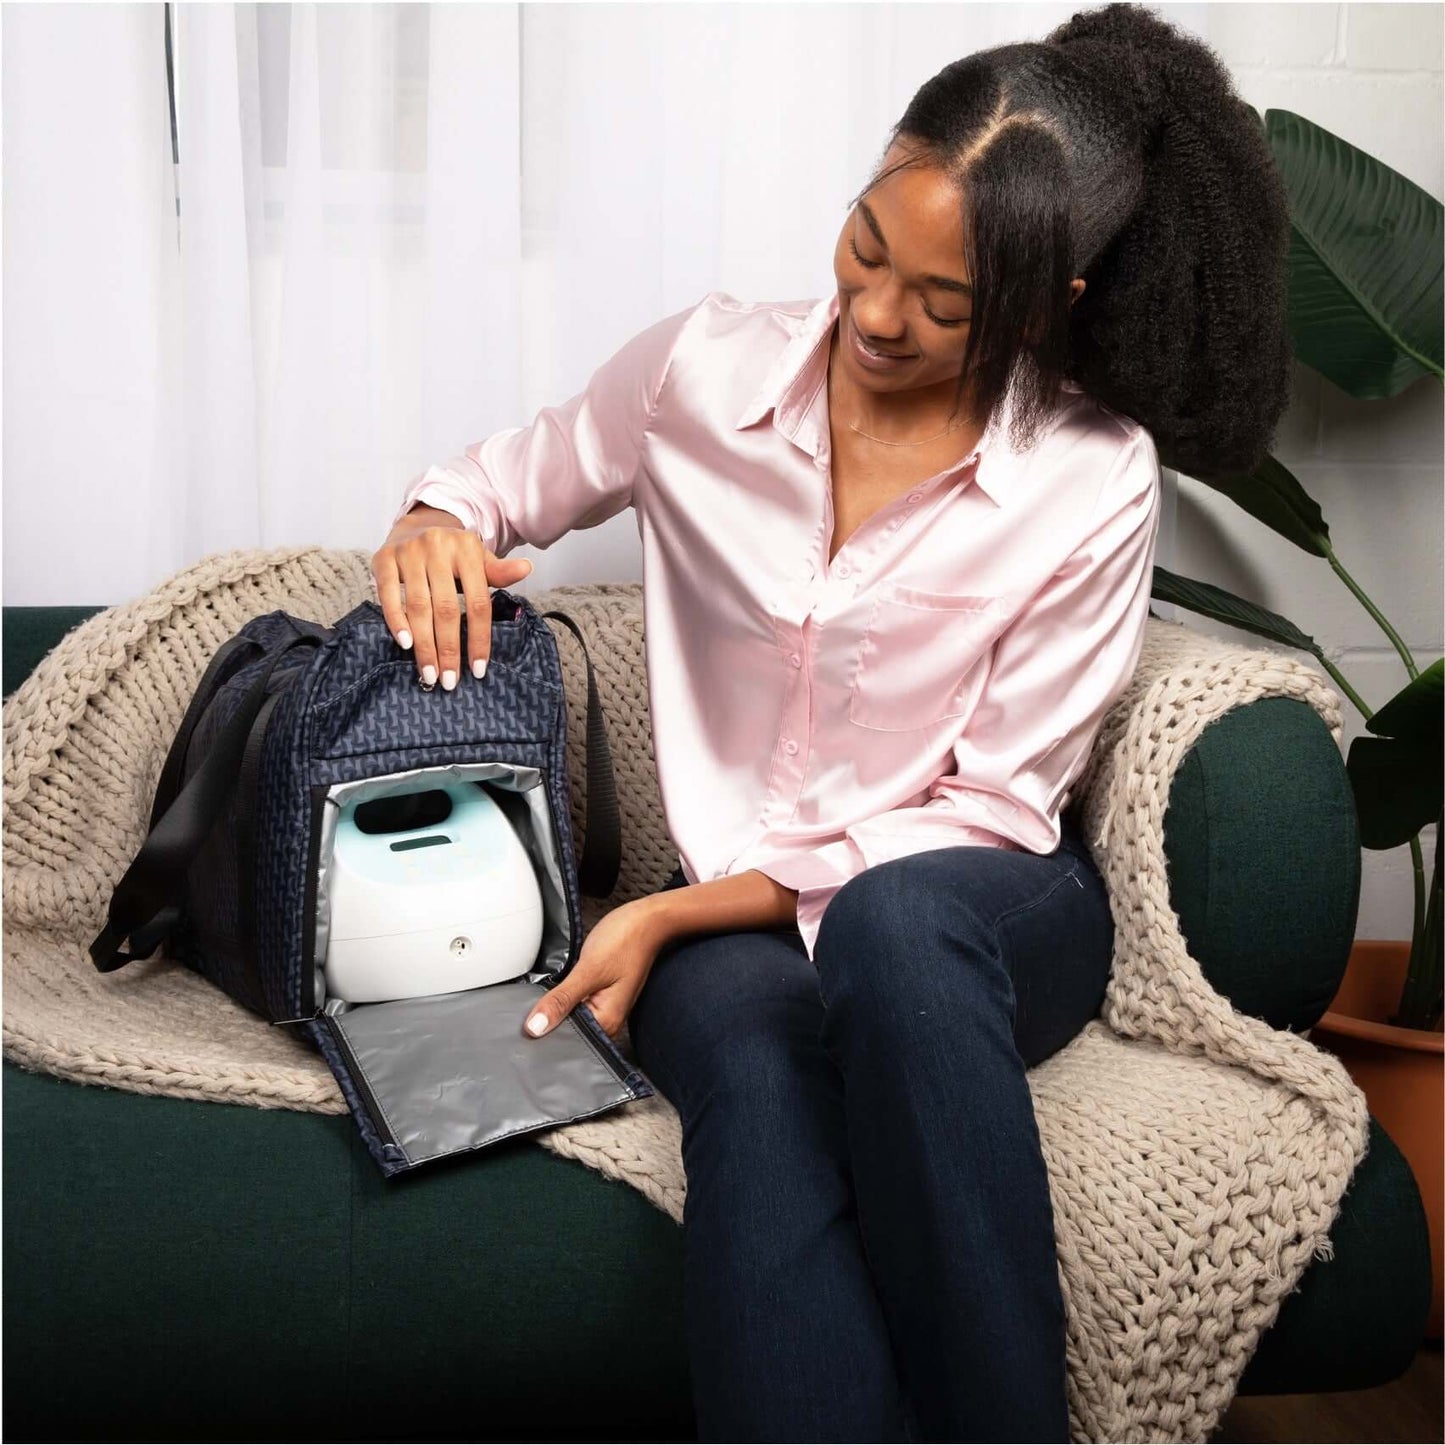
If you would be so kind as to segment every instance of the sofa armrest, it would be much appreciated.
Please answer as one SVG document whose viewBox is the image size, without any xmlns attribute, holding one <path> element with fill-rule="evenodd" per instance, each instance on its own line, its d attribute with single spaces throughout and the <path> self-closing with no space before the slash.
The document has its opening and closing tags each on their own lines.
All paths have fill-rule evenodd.
<svg viewBox="0 0 1445 1445">
<path fill-rule="evenodd" d="M 1361 862 L 1354 801 L 1339 744 L 1342 728 L 1341 701 L 1320 673 L 1291 654 L 1231 642 L 1152 617 L 1135 677 L 1106 719 L 1081 786 L 1094 855 L 1107 872 L 1107 855 L 1128 856 L 1125 908 L 1159 910 L 1151 925 L 1178 934 L 1209 985 L 1241 1012 L 1299 1033 L 1316 1024 L 1338 987 L 1352 946 L 1360 891 Z M 1148 877 L 1146 853 L 1162 852 L 1167 887 Z"/>
<path fill-rule="evenodd" d="M 0 649 L 3 653 L 3 695 L 9 697 L 68 632 L 90 617 L 105 609 L 101 606 L 22 606 L 11 605 L 3 607 L 3 633 L 0 637 Z"/>
<path fill-rule="evenodd" d="M 1171 898 L 1184 938 L 1211 985 L 1241 1010 L 1282 1029 L 1303 1032 L 1317 1024 L 1339 987 L 1353 946 L 1361 883 L 1361 853 L 1353 793 L 1339 747 L 1320 714 L 1301 700 L 1267 696 L 1232 710 L 1203 732 L 1176 772 L 1163 825 Z"/>
</svg>

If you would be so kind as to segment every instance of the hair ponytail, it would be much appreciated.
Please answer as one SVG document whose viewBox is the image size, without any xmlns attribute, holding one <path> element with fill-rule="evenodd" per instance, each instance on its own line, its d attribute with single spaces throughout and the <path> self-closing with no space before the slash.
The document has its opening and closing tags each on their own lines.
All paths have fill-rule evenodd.
<svg viewBox="0 0 1445 1445">
<path fill-rule="evenodd" d="M 1290 351 L 1286 311 L 1287 198 L 1261 128 L 1213 51 L 1139 6 L 1119 3 L 1078 14 L 1042 42 L 1002 45 L 951 63 L 920 88 L 890 137 L 922 145 L 903 165 L 925 160 L 944 167 L 959 183 L 975 316 L 963 366 L 981 406 L 990 408 L 1012 388 L 1017 422 L 1027 434 L 1053 406 L 1063 377 L 1150 429 L 1165 464 L 1200 476 L 1251 468 L 1265 455 L 1288 400 Z M 1067 287 L 1075 275 L 1086 280 L 1083 295 L 1070 308 Z"/>
<path fill-rule="evenodd" d="M 1077 15 L 1053 33 L 1048 42 L 1115 90 L 1128 92 L 1139 117 L 1143 144 L 1143 182 L 1135 213 L 1084 273 L 1087 286 L 1071 317 L 1072 375 L 1086 390 L 1149 427 L 1167 463 L 1196 475 L 1250 469 L 1264 456 L 1289 398 L 1290 345 L 1287 324 L 1288 201 L 1261 126 L 1235 91 L 1226 68 L 1208 48 L 1138 6 L 1117 4 Z"/>
</svg>

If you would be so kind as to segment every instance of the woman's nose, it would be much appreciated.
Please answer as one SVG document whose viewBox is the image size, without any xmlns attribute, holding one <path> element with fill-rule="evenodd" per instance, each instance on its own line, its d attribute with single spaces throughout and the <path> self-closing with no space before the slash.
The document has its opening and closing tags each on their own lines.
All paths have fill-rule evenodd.
<svg viewBox="0 0 1445 1445">
<path fill-rule="evenodd" d="M 897 302 L 884 295 L 872 293 L 855 295 L 851 308 L 855 325 L 865 341 L 885 346 L 896 346 L 906 330 Z"/>
</svg>

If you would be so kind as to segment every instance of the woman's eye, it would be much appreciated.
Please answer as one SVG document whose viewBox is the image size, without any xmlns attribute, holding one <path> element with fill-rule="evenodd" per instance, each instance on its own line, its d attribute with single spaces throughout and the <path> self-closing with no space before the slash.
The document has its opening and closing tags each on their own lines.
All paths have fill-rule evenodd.
<svg viewBox="0 0 1445 1445">
<path fill-rule="evenodd" d="M 880 261 L 871 261 L 866 259 L 861 255 L 851 237 L 849 240 L 849 247 L 853 256 L 858 263 L 868 269 L 874 269 L 880 267 L 883 263 Z"/>
<path fill-rule="evenodd" d="M 938 326 L 952 328 L 967 324 L 971 318 L 963 318 L 949 319 L 936 316 L 924 305 L 924 311 L 928 318 Z M 869 260 L 862 256 L 851 236 L 848 243 L 850 251 L 855 260 L 866 269 L 876 269 L 884 265 L 882 261 Z"/>
</svg>

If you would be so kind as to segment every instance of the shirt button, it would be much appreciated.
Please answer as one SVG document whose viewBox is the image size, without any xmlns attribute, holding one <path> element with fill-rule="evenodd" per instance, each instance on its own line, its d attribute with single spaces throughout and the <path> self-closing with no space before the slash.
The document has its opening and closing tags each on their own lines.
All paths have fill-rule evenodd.
<svg viewBox="0 0 1445 1445">
<path fill-rule="evenodd" d="M 801 656 L 797 653 L 793 653 L 790 658 L 790 661 L 793 666 L 797 668 L 801 668 L 802 664 Z"/>
<path fill-rule="evenodd" d="M 847 578 L 851 576 L 852 570 L 847 564 L 843 564 L 836 568 L 836 575 L 841 578 Z"/>
<path fill-rule="evenodd" d="M 908 495 L 908 501 L 911 503 L 915 503 L 921 500 L 922 494 L 917 492 Z"/>
<path fill-rule="evenodd" d="M 785 751 L 792 756 L 798 752 L 798 743 L 792 739 L 785 741 L 784 745 Z"/>
</svg>

